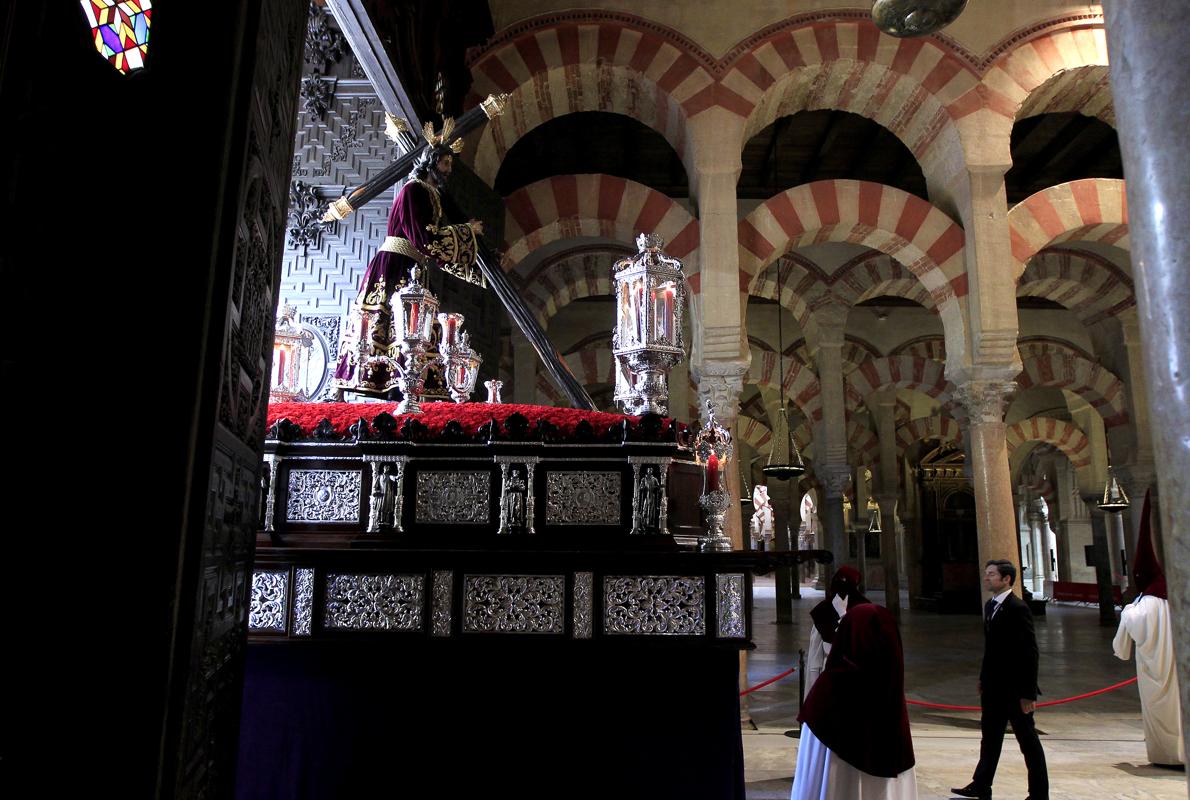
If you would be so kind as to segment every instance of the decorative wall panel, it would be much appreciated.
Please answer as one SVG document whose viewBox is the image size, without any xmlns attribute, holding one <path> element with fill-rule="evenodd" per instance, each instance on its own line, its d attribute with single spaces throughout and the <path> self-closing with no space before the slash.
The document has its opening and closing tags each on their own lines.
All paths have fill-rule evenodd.
<svg viewBox="0 0 1190 800">
<path fill-rule="evenodd" d="M 360 518 L 361 470 L 316 470 L 294 469 L 289 474 L 286 520 L 290 522 L 328 522 L 341 523 L 358 522 Z"/>
<path fill-rule="evenodd" d="M 566 471 L 550 471 L 546 477 L 546 525 L 616 525 L 620 523 L 621 489 L 622 477 L 620 472 Z"/>
<path fill-rule="evenodd" d="M 741 638 L 745 636 L 745 607 L 744 603 L 745 575 L 741 574 L 717 574 L 716 580 L 717 635 L 722 638 Z"/>
<path fill-rule="evenodd" d="M 288 585 L 289 575 L 288 571 L 258 571 L 253 573 L 248 625 L 250 630 L 284 632 L 286 628 L 286 619 L 288 599 Z"/>
<path fill-rule="evenodd" d="M 424 609 L 424 575 L 397 575 L 331 574 L 327 576 L 325 615 L 325 628 L 333 629 L 416 631 L 421 629 Z"/>
<path fill-rule="evenodd" d="M 417 473 L 415 514 L 417 523 L 432 524 L 452 524 L 471 525 L 488 523 L 490 518 L 490 494 L 491 474 L 485 470 L 453 471 L 425 470 Z"/>
<path fill-rule="evenodd" d="M 604 630 L 609 634 L 644 635 L 704 635 L 706 630 L 704 603 L 705 597 L 704 578 L 695 576 L 606 576 L 604 580 Z"/>
<path fill-rule="evenodd" d="M 482 575 L 466 577 L 464 581 L 464 630 L 470 632 L 507 633 L 543 633 L 562 634 L 564 629 L 564 577 L 548 575 Z"/>
</svg>

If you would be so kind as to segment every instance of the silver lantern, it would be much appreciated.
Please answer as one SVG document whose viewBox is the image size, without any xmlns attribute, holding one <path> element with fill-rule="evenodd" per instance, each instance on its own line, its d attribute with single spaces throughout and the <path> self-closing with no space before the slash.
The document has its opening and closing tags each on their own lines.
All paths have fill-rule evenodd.
<svg viewBox="0 0 1190 800">
<path fill-rule="evenodd" d="M 419 282 L 420 268 L 416 265 L 411 268 L 409 281 L 395 293 L 394 315 L 397 328 L 395 342 L 399 347 L 401 357 L 398 370 L 398 385 L 403 397 L 396 409 L 396 413 L 421 413 L 420 403 L 425 383 L 425 370 L 429 362 L 428 351 L 430 346 L 432 327 L 439 303 L 436 297 Z"/>
<path fill-rule="evenodd" d="M 636 415 L 650 413 L 665 415 L 667 411 L 669 371 L 684 357 L 683 317 L 687 293 L 682 261 L 662 253 L 663 240 L 658 234 L 642 234 L 637 237 L 638 254 L 615 262 L 614 272 L 617 312 L 617 323 L 613 335 L 613 353 L 617 361 L 615 399 L 625 413 Z"/>
</svg>

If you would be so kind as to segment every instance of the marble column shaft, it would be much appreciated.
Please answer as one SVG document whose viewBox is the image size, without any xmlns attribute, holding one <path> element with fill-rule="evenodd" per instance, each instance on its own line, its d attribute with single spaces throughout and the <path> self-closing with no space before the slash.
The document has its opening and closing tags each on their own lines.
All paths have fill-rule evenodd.
<svg viewBox="0 0 1190 800">
<path fill-rule="evenodd" d="M 1184 532 L 1190 515 L 1190 350 L 1190 285 L 1186 281 L 1190 242 L 1190 136 L 1190 70 L 1185 69 L 1185 28 L 1177 22 L 1186 18 L 1190 2 L 1158 3 L 1104 0 L 1110 67 L 1109 73 L 1125 175 L 1133 265 L 1150 402 L 1151 420 L 1161 499 L 1161 520 L 1173 623 L 1184 732 L 1190 738 L 1190 540 Z"/>
<path fill-rule="evenodd" d="M 1011 478 L 1008 460 L 1005 424 L 1003 418 L 1007 397 L 1013 385 L 999 381 L 972 381 L 959 386 L 958 397 L 967 410 L 976 511 L 979 559 L 980 565 L 994 559 L 1011 560 L 1020 570 Z M 1021 581 L 1014 586 L 1014 592 L 1020 595 Z"/>
<path fill-rule="evenodd" d="M 896 390 L 886 390 L 875 397 L 873 402 L 877 424 L 877 430 L 880 447 L 879 486 L 877 497 L 883 530 L 881 551 L 885 574 L 886 607 L 899 621 L 900 617 L 900 568 L 899 545 L 896 529 L 895 511 L 898 493 L 896 425 L 895 415 L 896 405 Z"/>
</svg>

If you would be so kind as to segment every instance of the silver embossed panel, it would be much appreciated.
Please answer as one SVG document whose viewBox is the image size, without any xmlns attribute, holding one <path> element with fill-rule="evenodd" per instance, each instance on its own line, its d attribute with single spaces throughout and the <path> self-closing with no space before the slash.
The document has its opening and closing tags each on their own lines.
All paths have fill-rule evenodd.
<svg viewBox="0 0 1190 800">
<path fill-rule="evenodd" d="M 620 512 L 621 472 L 553 471 L 546 474 L 546 525 L 620 525 Z"/>
<path fill-rule="evenodd" d="M 297 568 L 296 573 L 294 608 L 293 635 L 298 636 L 307 636 L 311 634 L 313 602 L 314 568 Z"/>
<path fill-rule="evenodd" d="M 486 524 L 489 520 L 490 494 L 490 473 L 486 471 L 446 471 L 424 470 L 417 473 L 415 514 L 417 523 L 436 524 Z"/>
<path fill-rule="evenodd" d="M 431 632 L 433 636 L 449 636 L 451 631 L 453 586 L 453 572 L 449 570 L 437 570 L 433 572 L 432 587 Z"/>
<path fill-rule="evenodd" d="M 329 629 L 364 629 L 413 631 L 421 629 L 424 605 L 424 575 L 394 575 L 328 574 L 326 588 L 325 627 Z"/>
<path fill-rule="evenodd" d="M 573 591 L 572 614 L 573 619 L 572 634 L 575 639 L 588 639 L 592 638 L 593 620 L 592 602 L 593 572 L 576 572 L 574 576 Z"/>
<path fill-rule="evenodd" d="M 330 470 L 294 469 L 289 474 L 286 520 L 290 522 L 358 522 L 360 509 L 361 470 Z"/>
<path fill-rule="evenodd" d="M 288 587 L 289 575 L 288 571 L 257 571 L 253 573 L 249 617 L 249 630 L 267 630 L 284 632 L 286 627 L 286 613 L 288 598 Z"/>
<path fill-rule="evenodd" d="M 704 635 L 706 630 L 704 604 L 705 594 L 704 579 L 700 577 L 676 576 L 605 576 L 604 581 L 604 627 L 607 634 L 642 635 Z"/>
<path fill-rule="evenodd" d="M 564 630 L 564 577 L 559 575 L 469 575 L 464 578 L 464 630 L 472 632 L 525 633 L 544 633 L 561 634 Z"/>
<path fill-rule="evenodd" d="M 744 601 L 744 574 L 718 574 L 716 579 L 717 635 L 721 638 L 743 638 L 745 634 Z"/>
</svg>

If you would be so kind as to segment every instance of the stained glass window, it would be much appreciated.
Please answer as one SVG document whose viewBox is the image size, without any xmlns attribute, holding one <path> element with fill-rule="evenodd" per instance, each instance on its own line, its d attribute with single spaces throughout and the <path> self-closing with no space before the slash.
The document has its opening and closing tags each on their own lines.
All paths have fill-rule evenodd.
<svg viewBox="0 0 1190 800">
<path fill-rule="evenodd" d="M 151 0 L 80 0 L 92 30 L 96 49 L 121 73 L 127 74 L 144 66 L 144 58 L 148 48 L 151 12 Z"/>
</svg>

